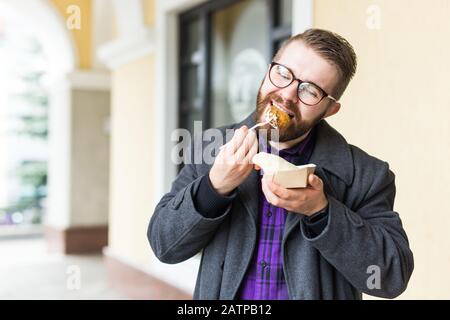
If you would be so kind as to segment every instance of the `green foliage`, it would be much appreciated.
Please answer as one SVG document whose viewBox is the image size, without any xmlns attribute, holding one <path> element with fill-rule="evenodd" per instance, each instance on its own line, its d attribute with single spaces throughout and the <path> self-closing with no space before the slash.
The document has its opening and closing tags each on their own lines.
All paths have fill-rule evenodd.
<svg viewBox="0 0 450 320">
<path fill-rule="evenodd" d="M 45 72 L 37 68 L 33 67 L 31 62 L 31 66 L 25 73 L 18 75 L 24 84 L 23 91 L 18 93 L 13 96 L 20 110 L 16 115 L 17 126 L 15 126 L 12 134 L 21 136 L 28 139 L 38 139 L 46 141 L 48 137 L 48 111 L 49 101 L 47 92 L 42 83 Z M 13 174 L 19 180 L 20 186 L 20 193 L 18 197 L 12 201 L 12 204 L 6 208 L 0 209 L 0 224 L 5 223 L 19 223 L 13 220 L 14 215 L 22 217 L 31 215 L 32 219 L 21 219 L 25 222 L 32 223 L 41 223 L 43 212 L 43 201 L 47 196 L 47 162 L 33 159 L 27 159 L 19 163 Z M 28 56 L 27 61 L 37 61 L 41 58 L 43 53 L 40 45 L 35 41 L 30 41 L 28 47 L 24 53 Z"/>
<path fill-rule="evenodd" d="M 15 131 L 16 134 L 33 138 L 37 138 L 46 140 L 48 136 L 48 106 L 49 104 L 47 92 L 42 88 L 41 83 L 44 73 L 42 72 L 33 71 L 22 76 L 23 81 L 28 84 L 26 91 L 15 95 L 16 99 L 20 100 L 22 104 L 26 106 L 29 111 L 25 114 L 19 116 L 20 124 L 20 128 Z"/>
<path fill-rule="evenodd" d="M 27 212 L 32 214 L 31 223 L 36 224 L 42 222 L 43 207 L 42 202 L 47 196 L 47 163 L 43 161 L 23 161 L 14 174 L 19 177 L 22 189 L 22 193 L 16 200 L 13 205 L 7 207 L 2 209 L 4 218 L 0 220 L 11 220 L 8 216 L 10 216 L 16 213 L 22 213 Z"/>
</svg>

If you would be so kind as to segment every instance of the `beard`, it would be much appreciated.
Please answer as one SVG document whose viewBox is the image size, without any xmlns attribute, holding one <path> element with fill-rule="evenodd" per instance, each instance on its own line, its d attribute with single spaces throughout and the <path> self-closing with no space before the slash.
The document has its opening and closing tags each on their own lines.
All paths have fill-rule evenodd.
<svg viewBox="0 0 450 320">
<path fill-rule="evenodd" d="M 273 101 L 278 104 L 282 105 L 294 114 L 288 125 L 278 129 L 275 129 L 268 125 L 258 128 L 258 132 L 266 134 L 269 141 L 282 142 L 290 141 L 298 138 L 304 135 L 312 129 L 318 123 L 322 120 L 327 110 L 326 110 L 312 120 L 307 121 L 303 120 L 297 104 L 296 104 L 291 101 L 284 101 L 281 97 L 274 93 L 270 93 L 263 97 L 260 89 L 257 96 L 256 117 L 256 123 L 264 122 L 264 114 L 267 108 L 270 107 Z"/>
</svg>

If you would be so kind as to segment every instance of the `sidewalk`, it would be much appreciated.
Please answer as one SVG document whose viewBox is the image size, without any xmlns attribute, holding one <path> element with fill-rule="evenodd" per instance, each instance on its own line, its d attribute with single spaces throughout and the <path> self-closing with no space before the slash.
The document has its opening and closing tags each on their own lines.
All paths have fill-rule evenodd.
<svg viewBox="0 0 450 320">
<path fill-rule="evenodd" d="M 27 239 L 0 239 L 0 295 L 0 299 L 127 299 L 123 295 L 108 287 L 106 280 L 106 275 L 102 255 L 76 255 L 66 256 L 58 254 L 50 254 L 46 252 L 46 245 L 43 238 L 29 238 Z"/>
</svg>

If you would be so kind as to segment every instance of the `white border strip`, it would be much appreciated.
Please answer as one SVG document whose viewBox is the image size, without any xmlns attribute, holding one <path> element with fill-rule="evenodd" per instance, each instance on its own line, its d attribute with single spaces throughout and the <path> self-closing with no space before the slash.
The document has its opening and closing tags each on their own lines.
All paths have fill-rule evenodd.
<svg viewBox="0 0 450 320">
<path fill-rule="evenodd" d="M 154 28 L 147 27 L 144 22 L 143 13 L 143 7 L 141 1 L 137 0 L 114 0 L 113 4 L 119 30 L 119 38 L 101 46 L 97 50 L 97 56 L 98 60 L 105 64 L 109 69 L 116 69 L 131 62 L 147 55 L 154 51 L 155 37 L 155 33 Z"/>
<path fill-rule="evenodd" d="M 302 32 L 308 29 L 313 27 L 314 19 L 314 0 L 293 0 L 292 33 L 294 35 Z"/>
<path fill-rule="evenodd" d="M 101 61 L 110 69 L 116 69 L 131 62 L 147 55 L 153 52 L 155 40 L 153 28 L 144 27 L 132 35 L 127 37 L 123 37 L 103 45 L 97 50 L 97 58 Z"/>
</svg>

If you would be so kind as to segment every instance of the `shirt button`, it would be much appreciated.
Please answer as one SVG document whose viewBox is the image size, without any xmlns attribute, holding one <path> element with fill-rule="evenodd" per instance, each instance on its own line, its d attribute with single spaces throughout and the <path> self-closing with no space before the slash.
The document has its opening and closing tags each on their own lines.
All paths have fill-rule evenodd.
<svg viewBox="0 0 450 320">
<path fill-rule="evenodd" d="M 268 268 L 268 263 L 264 261 L 261 261 L 261 266 L 264 270 L 267 266 Z"/>
<path fill-rule="evenodd" d="M 272 212 L 269 210 L 268 212 L 267 210 L 266 216 L 270 218 L 272 216 Z"/>
</svg>

